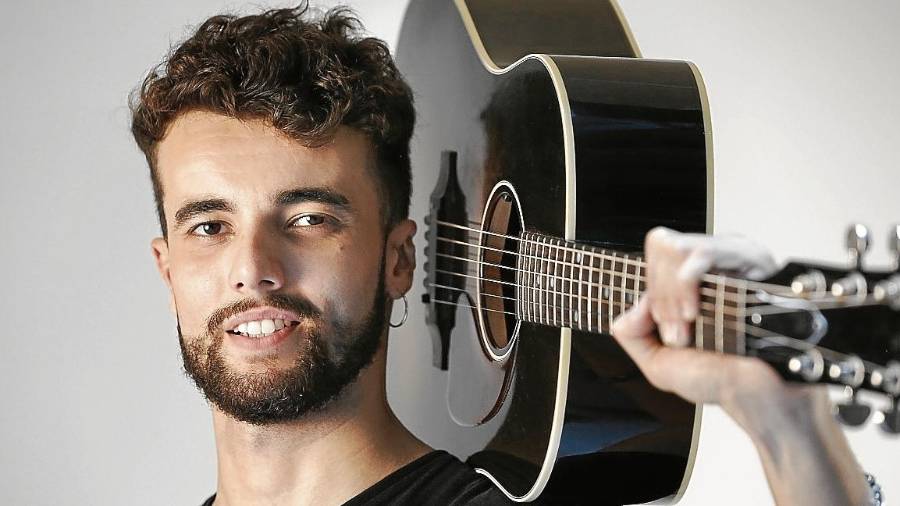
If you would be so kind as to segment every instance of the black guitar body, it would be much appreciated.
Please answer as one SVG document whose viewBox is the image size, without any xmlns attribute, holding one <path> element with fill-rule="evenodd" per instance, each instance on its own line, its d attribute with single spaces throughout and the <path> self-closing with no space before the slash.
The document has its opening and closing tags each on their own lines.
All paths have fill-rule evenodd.
<svg viewBox="0 0 900 506">
<path fill-rule="evenodd" d="M 448 410 L 469 437 L 455 438 L 451 450 L 491 478 L 513 499 L 524 501 L 551 497 L 555 503 L 614 504 L 645 502 L 682 493 L 690 472 L 700 419 L 697 407 L 651 387 L 610 336 L 524 322 L 515 317 L 515 281 L 481 287 L 473 279 L 480 269 L 498 269 L 498 279 L 507 279 L 502 266 L 515 265 L 516 259 L 500 252 L 515 248 L 519 233 L 536 232 L 624 252 L 640 252 L 645 233 L 657 224 L 689 232 L 710 232 L 712 201 L 711 143 L 700 76 L 689 62 L 641 60 L 614 5 L 605 2 L 487 1 L 414 0 L 407 11 L 397 52 L 398 65 L 414 90 L 419 120 L 413 142 L 414 191 L 412 211 L 430 215 L 426 243 L 417 244 L 428 272 L 424 294 L 428 321 L 414 323 L 434 337 L 434 365 L 449 370 Z"/>
</svg>

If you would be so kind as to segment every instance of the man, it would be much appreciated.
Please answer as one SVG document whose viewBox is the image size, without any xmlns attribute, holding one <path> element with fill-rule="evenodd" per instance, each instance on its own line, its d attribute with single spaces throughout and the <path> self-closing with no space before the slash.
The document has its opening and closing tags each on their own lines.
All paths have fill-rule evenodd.
<svg viewBox="0 0 900 506">
<path fill-rule="evenodd" d="M 211 403 L 218 458 L 218 488 L 205 504 L 505 504 L 505 497 L 483 477 L 445 452 L 435 451 L 413 436 L 393 415 L 385 396 L 387 323 L 393 301 L 410 290 L 415 266 L 415 223 L 407 218 L 410 189 L 409 145 L 414 119 L 411 96 L 382 42 L 355 36 L 356 21 L 340 9 L 311 20 L 304 6 L 244 17 L 217 16 L 208 20 L 144 81 L 133 106 L 133 133 L 150 166 L 162 235 L 151 242 L 157 265 L 170 291 L 185 369 Z M 649 291 L 640 304 L 617 321 L 613 333 L 654 384 L 694 402 L 718 402 L 754 438 L 777 502 L 785 504 L 865 504 L 870 493 L 821 389 L 786 387 L 766 364 L 753 359 L 706 354 L 684 347 L 697 306 L 697 278 L 709 268 L 727 268 L 759 276 L 772 269 L 767 255 L 741 241 L 689 236 L 658 228 L 647 237 Z M 655 323 L 667 345 L 659 344 Z"/>
</svg>

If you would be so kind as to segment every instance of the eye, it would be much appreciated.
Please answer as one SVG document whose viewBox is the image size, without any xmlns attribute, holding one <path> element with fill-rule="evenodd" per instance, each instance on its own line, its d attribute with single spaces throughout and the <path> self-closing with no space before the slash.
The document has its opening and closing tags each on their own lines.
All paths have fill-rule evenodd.
<svg viewBox="0 0 900 506">
<path fill-rule="evenodd" d="M 222 230 L 222 223 L 216 222 L 205 222 L 197 225 L 192 228 L 189 233 L 198 235 L 203 236 L 213 236 L 219 234 Z M 198 230 L 201 233 L 197 234 Z"/>
<path fill-rule="evenodd" d="M 307 227 L 320 225 L 326 222 L 326 218 L 324 215 L 316 214 L 305 214 L 300 216 L 292 222 L 292 224 L 301 227 Z"/>
</svg>

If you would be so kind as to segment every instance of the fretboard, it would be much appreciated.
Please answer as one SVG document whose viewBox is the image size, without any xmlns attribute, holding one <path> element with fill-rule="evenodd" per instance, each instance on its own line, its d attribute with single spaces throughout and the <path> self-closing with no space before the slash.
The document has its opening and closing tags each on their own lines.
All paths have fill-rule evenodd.
<svg viewBox="0 0 900 506">
<path fill-rule="evenodd" d="M 517 290 L 517 317 L 524 321 L 553 327 L 566 328 L 595 333 L 609 333 L 612 324 L 618 316 L 638 302 L 646 288 L 646 264 L 640 255 L 628 254 L 532 233 L 523 233 L 519 246 Z M 740 280 L 723 276 L 712 276 L 700 283 L 700 312 L 695 325 L 697 346 L 705 349 L 741 354 L 745 354 L 745 301 L 746 289 Z"/>
</svg>

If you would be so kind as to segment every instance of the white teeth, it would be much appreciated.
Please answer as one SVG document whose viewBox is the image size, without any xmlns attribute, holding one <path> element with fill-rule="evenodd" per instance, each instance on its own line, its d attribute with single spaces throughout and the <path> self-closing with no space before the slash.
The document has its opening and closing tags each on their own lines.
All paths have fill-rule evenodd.
<svg viewBox="0 0 900 506">
<path fill-rule="evenodd" d="M 261 337 L 269 335 L 290 325 L 290 320 L 276 319 L 267 319 L 263 320 L 259 320 L 242 323 L 232 331 L 252 337 Z"/>
</svg>

